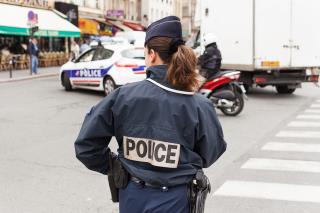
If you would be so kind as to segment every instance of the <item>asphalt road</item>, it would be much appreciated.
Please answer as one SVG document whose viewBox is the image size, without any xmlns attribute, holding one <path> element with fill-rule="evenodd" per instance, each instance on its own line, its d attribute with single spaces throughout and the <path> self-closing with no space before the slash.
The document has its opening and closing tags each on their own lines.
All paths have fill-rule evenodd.
<svg viewBox="0 0 320 213">
<path fill-rule="evenodd" d="M 227 117 L 218 112 L 228 146 L 228 150 L 215 165 L 206 170 L 212 184 L 214 193 L 208 196 L 206 212 L 225 213 L 239 212 L 254 213 L 299 213 L 303 212 L 320 213 L 320 150 L 319 146 L 320 136 L 320 88 L 305 84 L 304 88 L 297 90 L 294 95 L 278 95 L 273 88 L 256 89 L 250 94 L 243 113 L 236 117 Z M 75 158 L 73 144 L 79 130 L 85 114 L 90 108 L 103 98 L 101 93 L 78 90 L 70 92 L 65 92 L 56 77 L 52 77 L 18 82 L 4 83 L 0 85 L 0 213 L 21 213 L 64 212 L 73 213 L 102 212 L 106 213 L 117 212 L 117 206 L 111 202 L 106 177 L 88 170 Z M 115 149 L 115 141 L 110 144 Z"/>
</svg>

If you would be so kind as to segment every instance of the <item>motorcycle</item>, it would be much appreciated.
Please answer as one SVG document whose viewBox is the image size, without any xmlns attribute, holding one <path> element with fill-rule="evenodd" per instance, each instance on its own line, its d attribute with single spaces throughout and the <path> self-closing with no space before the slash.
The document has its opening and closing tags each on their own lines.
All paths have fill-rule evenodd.
<svg viewBox="0 0 320 213">
<path fill-rule="evenodd" d="M 240 75 L 240 71 L 220 71 L 205 82 L 200 89 L 199 92 L 210 100 L 211 100 L 214 106 L 222 111 L 225 115 L 230 116 L 235 116 L 239 114 L 243 110 L 244 106 L 244 99 L 247 98 L 245 94 L 246 92 L 244 86 L 238 82 Z"/>
</svg>

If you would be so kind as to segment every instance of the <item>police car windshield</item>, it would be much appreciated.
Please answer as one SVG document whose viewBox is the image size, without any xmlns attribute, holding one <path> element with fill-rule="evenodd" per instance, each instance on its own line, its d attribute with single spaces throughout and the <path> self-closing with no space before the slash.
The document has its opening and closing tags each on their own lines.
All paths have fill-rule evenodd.
<svg viewBox="0 0 320 213">
<path fill-rule="evenodd" d="M 138 48 L 134 49 L 128 49 L 121 52 L 121 55 L 126 58 L 135 59 L 139 59 L 144 60 L 145 58 L 144 53 L 144 49 L 142 48 Z"/>
</svg>

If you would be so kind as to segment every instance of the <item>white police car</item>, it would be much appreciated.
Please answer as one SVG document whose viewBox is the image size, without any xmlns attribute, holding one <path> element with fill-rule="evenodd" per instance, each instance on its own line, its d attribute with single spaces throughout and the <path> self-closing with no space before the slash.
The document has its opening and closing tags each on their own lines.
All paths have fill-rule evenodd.
<svg viewBox="0 0 320 213">
<path fill-rule="evenodd" d="M 146 68 L 144 58 L 144 49 L 135 47 L 130 45 L 105 45 L 102 47 L 94 47 L 80 55 L 77 59 L 68 62 L 61 67 L 60 74 L 61 84 L 68 92 L 74 88 L 80 88 L 100 91 L 104 91 L 105 95 L 107 95 L 117 87 L 125 84 L 143 80 L 146 76 L 145 71 Z"/>
</svg>

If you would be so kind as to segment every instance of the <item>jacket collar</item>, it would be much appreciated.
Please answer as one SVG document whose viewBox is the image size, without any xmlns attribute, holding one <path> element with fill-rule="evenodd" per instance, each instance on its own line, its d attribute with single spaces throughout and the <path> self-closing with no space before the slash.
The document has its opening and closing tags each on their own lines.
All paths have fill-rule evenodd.
<svg viewBox="0 0 320 213">
<path fill-rule="evenodd" d="M 186 95 L 194 95 L 194 93 L 193 92 L 189 92 L 177 90 L 173 88 L 167 80 L 166 78 L 167 74 L 167 65 L 155 65 L 157 66 L 152 66 L 148 68 L 146 72 L 147 76 L 147 80 L 166 90 L 174 93 Z"/>
<path fill-rule="evenodd" d="M 148 66 L 147 72 L 146 70 L 147 78 L 150 78 L 154 80 L 160 81 L 163 82 L 161 81 L 166 81 L 167 69 L 167 65 L 157 65 L 149 67 Z"/>
</svg>

